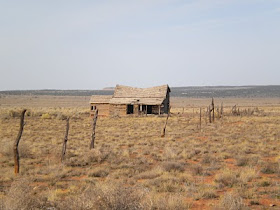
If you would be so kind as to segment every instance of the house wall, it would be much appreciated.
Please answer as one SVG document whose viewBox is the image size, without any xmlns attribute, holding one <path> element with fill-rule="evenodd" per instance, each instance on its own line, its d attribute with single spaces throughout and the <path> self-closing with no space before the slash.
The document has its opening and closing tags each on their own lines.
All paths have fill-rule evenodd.
<svg viewBox="0 0 280 210">
<path fill-rule="evenodd" d="M 96 106 L 96 107 L 98 110 L 98 115 L 101 116 L 109 116 L 109 104 L 96 104 L 92 103 L 91 106 Z M 95 110 L 91 110 L 90 112 L 90 116 L 92 116 L 93 118 L 95 111 Z"/>
<path fill-rule="evenodd" d="M 134 113 L 132 114 L 137 115 L 139 115 L 140 114 L 139 109 L 139 105 L 134 105 Z"/>
<path fill-rule="evenodd" d="M 159 114 L 159 105 L 153 105 L 152 108 L 152 114 Z M 162 114 L 162 109 L 161 112 Z"/>
<path fill-rule="evenodd" d="M 99 116 L 127 116 L 127 105 L 125 104 L 113 104 L 105 103 L 99 104 L 101 103 L 95 104 L 96 103 L 91 103 L 91 106 L 95 106 L 99 111 Z M 170 96 L 169 92 L 167 92 L 166 97 L 160 107 L 161 113 L 161 114 L 166 113 L 168 113 L 170 104 Z M 133 115 L 137 115 L 144 114 L 146 113 L 144 106 L 146 105 L 143 105 L 142 113 L 140 110 L 139 112 L 139 106 L 141 105 L 135 104 L 134 103 L 133 111 Z M 152 114 L 159 114 L 159 107 L 158 105 L 154 105 L 150 107 L 152 108 Z M 91 110 L 90 112 L 90 116 L 93 116 L 95 111 L 96 110 Z"/>
<path fill-rule="evenodd" d="M 109 112 L 110 116 L 126 116 L 127 114 L 126 115 L 127 111 L 127 105 L 111 104 L 110 104 L 109 108 Z"/>
<path fill-rule="evenodd" d="M 164 107 L 163 110 L 164 113 L 168 113 L 169 108 L 170 104 L 170 94 L 168 91 L 165 99 L 163 102 Z"/>
</svg>

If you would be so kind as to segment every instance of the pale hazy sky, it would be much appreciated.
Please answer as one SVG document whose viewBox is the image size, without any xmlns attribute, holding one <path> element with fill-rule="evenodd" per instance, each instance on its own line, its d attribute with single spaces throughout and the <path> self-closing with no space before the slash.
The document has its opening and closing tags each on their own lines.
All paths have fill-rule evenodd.
<svg viewBox="0 0 280 210">
<path fill-rule="evenodd" d="M 280 85 L 280 0 L 137 0 L 98 0 L 39 0 L 0 0 L 0 90 L 21 89 L 97 89 L 120 84 L 143 87 L 165 84 L 172 86 L 217 85 Z"/>
</svg>

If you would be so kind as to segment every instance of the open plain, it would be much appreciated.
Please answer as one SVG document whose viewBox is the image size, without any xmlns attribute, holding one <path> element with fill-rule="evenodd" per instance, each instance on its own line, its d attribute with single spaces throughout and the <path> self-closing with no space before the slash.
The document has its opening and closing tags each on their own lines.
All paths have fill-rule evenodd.
<svg viewBox="0 0 280 210">
<path fill-rule="evenodd" d="M 2 95 L 0 101 L 0 209 L 78 209 L 271 209 L 280 209 L 280 98 L 215 98 L 216 108 L 223 102 L 224 110 L 223 118 L 216 114 L 214 123 L 209 123 L 206 107 L 211 103 L 211 98 L 171 98 L 171 114 L 168 121 L 165 138 L 160 137 L 167 116 L 116 117 L 98 118 L 96 132 L 95 149 L 89 150 L 92 128 L 92 120 L 89 116 L 89 96 L 16 96 Z M 23 135 L 19 144 L 20 162 L 20 174 L 15 177 L 12 145 L 18 133 L 20 110 L 27 108 Z M 65 159 L 61 164 L 61 153 L 65 130 L 65 119 L 70 115 L 70 126 Z M 232 108 L 235 104 L 239 108 L 241 115 L 232 115 Z M 202 108 L 202 123 L 200 128 L 199 108 Z"/>
</svg>

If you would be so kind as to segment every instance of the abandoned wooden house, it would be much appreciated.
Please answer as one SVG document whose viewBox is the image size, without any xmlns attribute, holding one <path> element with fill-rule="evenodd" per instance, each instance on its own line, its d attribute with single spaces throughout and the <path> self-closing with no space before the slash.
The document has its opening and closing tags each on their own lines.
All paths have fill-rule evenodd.
<svg viewBox="0 0 280 210">
<path fill-rule="evenodd" d="M 115 88 L 113 96 L 97 95 L 92 96 L 90 102 L 91 116 L 93 116 L 96 109 L 98 109 L 98 116 L 115 116 L 138 115 L 156 114 L 158 115 L 168 113 L 169 109 L 170 99 L 170 89 L 168 85 L 165 85 L 148 88 L 136 88 L 127 86 L 117 85 Z"/>
</svg>

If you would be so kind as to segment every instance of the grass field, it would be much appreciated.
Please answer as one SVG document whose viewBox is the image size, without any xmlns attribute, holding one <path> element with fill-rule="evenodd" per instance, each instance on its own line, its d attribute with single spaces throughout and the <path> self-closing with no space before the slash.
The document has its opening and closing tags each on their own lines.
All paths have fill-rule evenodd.
<svg viewBox="0 0 280 210">
<path fill-rule="evenodd" d="M 95 149 L 89 150 L 91 137 L 92 121 L 89 117 L 88 97 L 70 96 L 66 97 L 50 96 L 1 96 L 0 104 L 0 209 L 46 209 L 52 207 L 56 209 L 271 209 L 280 209 L 280 98 L 248 98 L 244 99 L 223 98 L 215 99 L 217 105 L 224 104 L 225 110 L 224 117 L 210 124 L 205 114 L 206 106 L 210 104 L 211 99 L 171 98 L 172 107 L 165 138 L 160 137 L 166 116 L 131 117 L 117 118 L 99 118 L 97 122 Z M 24 131 L 19 147 L 21 168 L 18 176 L 14 176 L 14 166 L 12 146 L 19 130 L 19 113 L 23 108 L 27 108 Z M 67 116 L 70 116 L 70 126 L 65 161 L 61 165 L 60 158 Z M 253 114 L 235 116 L 231 115 L 231 107 L 237 103 L 241 110 L 258 107 Z M 202 130 L 199 129 L 199 110 L 202 106 Z"/>
</svg>

